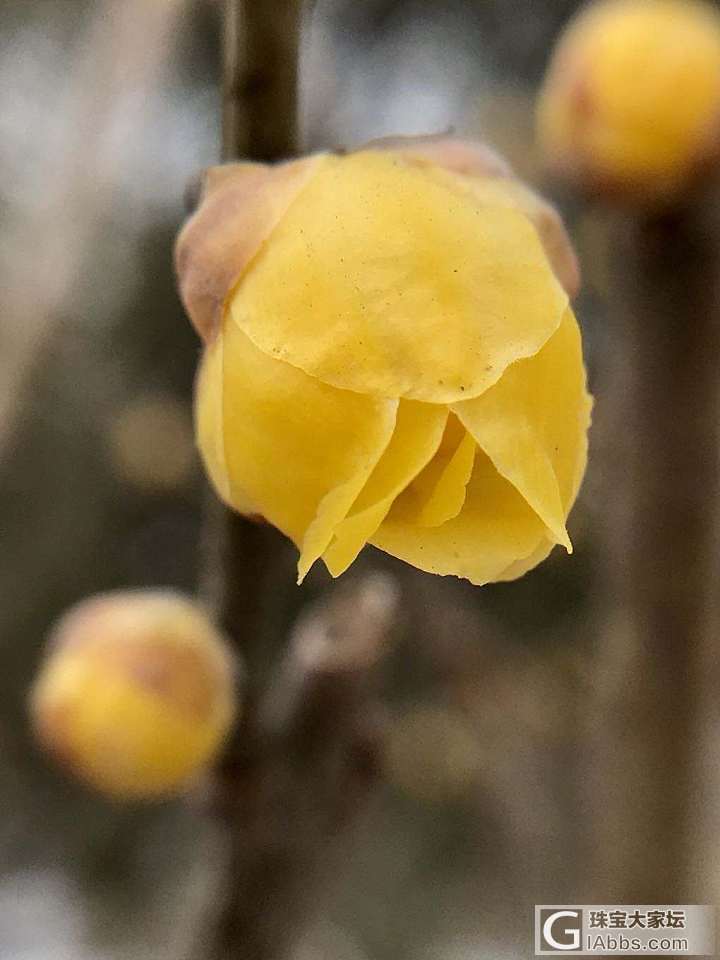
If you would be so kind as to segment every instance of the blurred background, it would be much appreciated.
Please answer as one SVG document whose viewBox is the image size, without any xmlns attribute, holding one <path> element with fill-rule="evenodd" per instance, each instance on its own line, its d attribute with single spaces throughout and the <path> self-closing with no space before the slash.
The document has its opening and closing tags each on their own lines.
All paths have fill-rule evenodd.
<svg viewBox="0 0 720 960">
<path fill-rule="evenodd" d="M 217 161 L 220 141 L 220 4 L 208 1 L 3 0 L 0 8 L 0 543 L 0 956 L 5 960 L 179 958 L 189 951 L 214 893 L 221 836 L 200 803 L 177 801 L 145 807 L 119 807 L 95 797 L 50 767 L 30 739 L 25 702 L 49 624 L 70 604 L 91 592 L 128 585 L 168 585 L 194 592 L 200 577 L 203 482 L 192 439 L 191 393 L 199 346 L 175 294 L 171 244 L 183 217 L 185 189 L 199 169 Z M 378 567 L 391 572 L 403 591 L 399 641 L 386 666 L 383 690 L 390 718 L 381 785 L 345 844 L 344 855 L 296 951 L 301 960 L 474 960 L 532 956 L 532 904 L 582 902 L 584 789 L 581 738 L 587 735 L 588 656 L 602 621 L 596 604 L 606 462 L 603 444 L 603 383 L 615 361 L 608 331 L 611 230 L 606 216 L 544 185 L 533 139 L 534 98 L 555 37 L 578 5 L 572 0 L 317 0 L 305 34 L 302 68 L 302 134 L 307 148 L 352 146 L 386 134 L 456 132 L 483 137 L 503 151 L 524 178 L 555 196 L 577 242 L 585 277 L 579 307 L 593 392 L 600 396 L 591 468 L 570 524 L 576 553 L 570 560 L 561 551 L 518 583 L 482 588 L 424 575 L 367 548 L 352 575 Z M 316 570 L 302 589 L 286 584 L 293 610 L 328 588 L 328 578 Z"/>
</svg>

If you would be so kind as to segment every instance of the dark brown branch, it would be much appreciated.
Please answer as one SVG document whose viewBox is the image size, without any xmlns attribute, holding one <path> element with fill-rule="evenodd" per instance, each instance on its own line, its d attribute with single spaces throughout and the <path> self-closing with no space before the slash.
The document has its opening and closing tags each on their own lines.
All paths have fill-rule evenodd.
<svg viewBox="0 0 720 960">
<path fill-rule="evenodd" d="M 296 150 L 298 63 L 302 9 L 301 0 L 225 0 L 223 28 L 223 160 L 244 159 L 275 160 L 291 156 Z M 248 668 L 249 695 L 253 696 L 284 638 L 282 611 L 277 610 L 279 598 L 292 575 L 292 556 L 282 536 L 269 525 L 257 523 L 232 513 L 211 498 L 206 513 L 206 560 L 203 578 L 205 593 Z M 267 615 L 274 606 L 277 617 Z"/>
<path fill-rule="evenodd" d="M 615 463 L 607 485 L 609 587 L 614 613 L 598 652 L 596 672 L 599 701 L 593 720 L 595 732 L 591 772 L 595 893 L 608 902 L 704 902 L 696 885 L 697 823 L 702 804 L 697 763 L 701 748 L 705 653 L 712 593 L 718 589 L 720 566 L 715 539 L 715 502 L 720 491 L 718 457 L 720 322 L 717 283 L 719 260 L 716 205 L 705 203 L 623 225 L 618 264 L 622 298 L 616 319 L 614 383 L 606 385 L 606 408 L 600 404 L 600 423 Z"/>
<path fill-rule="evenodd" d="M 373 721 L 372 692 L 373 668 L 379 663 L 390 635 L 398 601 L 397 587 L 386 576 L 374 575 L 340 588 L 302 618 L 262 703 L 245 715 L 235 749 L 220 769 L 213 789 L 214 807 L 228 829 L 229 853 L 226 873 L 200 955 L 211 960 L 276 960 L 286 955 L 313 909 L 317 886 L 322 884 L 322 868 L 332 855 L 332 842 L 358 808 L 375 778 L 376 726 Z"/>
<path fill-rule="evenodd" d="M 229 160 L 245 157 L 258 160 L 271 161 L 291 156 L 295 152 L 297 144 L 298 71 L 302 10 L 302 0 L 225 0 L 223 91 L 223 158 Z"/>
<path fill-rule="evenodd" d="M 205 592 L 244 665 L 243 717 L 208 789 L 224 835 L 223 844 L 227 856 L 197 956 L 205 960 L 280 960 L 289 950 L 313 907 L 313 884 L 330 852 L 331 841 L 356 811 L 375 775 L 372 675 L 384 649 L 397 603 L 396 589 L 388 579 L 374 576 L 340 589 L 302 618 L 288 642 L 286 610 L 294 587 L 295 552 L 270 525 L 241 518 L 213 501 L 207 505 Z M 297 80 L 301 8 L 300 0 L 227 0 L 225 7 L 224 58 L 224 159 L 249 158 L 273 161 L 293 154 L 296 142 Z"/>
</svg>

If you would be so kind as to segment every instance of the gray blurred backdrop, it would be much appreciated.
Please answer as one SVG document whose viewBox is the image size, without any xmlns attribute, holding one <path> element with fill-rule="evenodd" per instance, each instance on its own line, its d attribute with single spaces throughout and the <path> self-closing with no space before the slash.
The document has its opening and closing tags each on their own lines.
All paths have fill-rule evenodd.
<svg viewBox="0 0 720 960">
<path fill-rule="evenodd" d="M 170 254 L 187 186 L 196 170 L 217 160 L 219 145 L 219 4 L 207 1 L 3 0 L 0 9 L 0 954 L 1 960 L 178 959 L 187 953 L 213 895 L 220 837 L 198 797 L 145 807 L 117 807 L 88 793 L 49 766 L 30 740 L 25 701 L 48 626 L 66 606 L 92 591 L 127 585 L 172 585 L 192 592 L 198 583 L 203 481 L 193 444 L 190 402 L 199 347 L 175 293 Z M 597 629 L 597 533 L 602 521 L 604 463 L 602 429 L 598 426 L 589 476 L 570 522 L 576 553 L 570 560 L 561 551 L 517 584 L 482 588 L 423 575 L 367 548 L 353 573 L 377 566 L 391 571 L 402 587 L 401 637 L 383 682 L 392 727 L 383 758 L 383 784 L 361 817 L 297 952 L 305 960 L 494 960 L 532 955 L 530 914 L 534 903 L 578 902 L 583 886 L 583 781 L 577 767 L 579 731 L 586 725 L 587 653 Z M 455 131 L 484 137 L 505 152 L 522 175 L 545 190 L 533 138 L 533 100 L 554 38 L 577 4 L 570 0 L 318 0 L 303 43 L 302 122 L 306 147 L 349 146 L 383 134 Z M 578 311 L 584 328 L 592 389 L 598 394 L 614 357 L 608 332 L 609 232 L 605 216 L 555 193 L 578 244 L 586 280 Z M 328 588 L 319 570 L 302 589 L 288 582 L 292 606 Z"/>
</svg>

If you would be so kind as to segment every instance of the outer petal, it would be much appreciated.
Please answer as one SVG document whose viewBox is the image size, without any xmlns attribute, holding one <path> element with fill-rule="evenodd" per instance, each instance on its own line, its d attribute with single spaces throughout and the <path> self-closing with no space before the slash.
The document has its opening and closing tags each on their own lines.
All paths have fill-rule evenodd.
<svg viewBox="0 0 720 960">
<path fill-rule="evenodd" d="M 455 518 L 438 527 L 424 528 L 397 518 L 394 508 L 371 541 L 377 547 L 428 572 L 465 577 L 478 586 L 498 579 L 508 567 L 520 558 L 528 557 L 540 544 L 544 535 L 544 526 L 514 487 L 499 475 L 487 456 L 478 450 L 463 509 Z"/>
<path fill-rule="evenodd" d="M 223 408 L 227 481 L 230 501 L 243 510 L 251 507 L 294 540 L 301 549 L 299 571 L 301 578 L 326 547 L 337 524 L 343 519 L 389 443 L 395 424 L 397 401 L 374 398 L 332 388 L 259 351 L 237 326 L 226 322 L 224 333 L 208 348 L 207 373 L 199 382 L 199 420 L 204 421 L 206 404 L 210 406 L 223 364 Z M 213 430 L 204 430 L 200 437 L 202 451 L 212 474 L 219 471 Z"/>
<path fill-rule="evenodd" d="M 560 216 L 553 206 L 519 180 L 502 177 L 463 177 L 463 185 L 482 205 L 497 205 L 516 210 L 526 215 L 536 228 L 544 250 L 556 275 L 571 298 L 576 296 L 580 287 L 580 267 L 571 241 Z M 443 171 L 436 171 L 436 175 L 442 175 Z"/>
<path fill-rule="evenodd" d="M 389 445 L 353 506 L 349 516 L 335 529 L 335 538 L 323 555 L 325 562 L 333 576 L 338 576 L 347 569 L 382 522 L 395 499 L 427 464 L 438 450 L 448 414 L 447 408 L 411 401 L 400 401 L 394 435 Z"/>
<path fill-rule="evenodd" d="M 476 399 L 454 405 L 454 411 L 494 463 L 498 471 L 516 487 L 546 526 L 553 539 L 571 549 L 565 526 L 565 520 L 586 462 L 590 404 L 586 390 L 579 329 L 569 307 L 560 328 L 537 355 L 512 365 L 498 384 Z"/>
<path fill-rule="evenodd" d="M 243 278 L 230 303 L 233 319 L 261 349 L 336 387 L 382 396 L 398 396 L 438 403 L 477 396 L 498 380 L 509 363 L 534 354 L 558 327 L 568 299 L 549 266 L 536 231 L 525 216 L 504 206 L 483 206 L 468 192 L 450 189 L 418 165 L 391 153 L 364 152 L 326 161 L 294 201 Z"/>
<path fill-rule="evenodd" d="M 426 164 L 426 173 L 453 190 L 460 190 L 471 194 L 483 206 L 501 206 L 516 210 L 526 215 L 535 226 L 546 254 L 556 275 L 571 298 L 578 293 L 580 286 L 580 270 L 577 258 L 561 217 L 552 205 L 514 176 L 503 160 L 483 144 L 443 137 L 435 138 L 396 138 L 390 138 L 390 143 L 398 143 L 397 151 Z"/>
<path fill-rule="evenodd" d="M 323 155 L 315 155 L 275 166 L 252 163 L 229 164 L 208 169 L 205 174 L 204 195 L 198 210 L 186 223 L 177 240 L 175 251 L 175 262 L 182 300 L 196 330 L 207 343 L 220 331 L 226 298 L 239 278 L 305 183 L 328 159 Z"/>
<path fill-rule="evenodd" d="M 194 414 L 197 442 L 202 454 L 207 472 L 212 483 L 221 499 L 245 513 L 252 513 L 254 509 L 248 502 L 231 504 L 231 494 L 225 452 L 225 443 L 223 421 L 223 349 L 222 338 L 218 337 L 212 346 L 204 351 L 196 377 Z"/>
<path fill-rule="evenodd" d="M 506 159 L 485 143 L 443 133 L 438 134 L 411 136 L 390 136 L 377 139 L 366 143 L 360 150 L 386 150 L 432 164 L 454 172 L 474 177 L 513 177 L 513 172 Z"/>
</svg>

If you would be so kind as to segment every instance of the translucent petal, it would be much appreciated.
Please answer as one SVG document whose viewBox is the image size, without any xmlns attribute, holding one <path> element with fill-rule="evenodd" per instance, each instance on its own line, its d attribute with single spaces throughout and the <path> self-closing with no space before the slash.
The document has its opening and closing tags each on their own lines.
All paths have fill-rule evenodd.
<svg viewBox="0 0 720 960">
<path fill-rule="evenodd" d="M 467 484 L 472 473 L 476 444 L 455 415 L 450 415 L 440 447 L 432 460 L 399 498 L 394 515 L 401 520 L 422 526 L 438 526 L 457 515 L 464 504 Z"/>
<path fill-rule="evenodd" d="M 421 526 L 439 526 L 457 515 L 464 505 L 467 485 L 472 473 L 476 449 L 476 444 L 471 435 L 466 432 L 446 466 L 440 474 L 430 495 L 420 511 L 417 521 Z"/>
<path fill-rule="evenodd" d="M 223 345 L 210 347 L 210 367 L 199 383 L 198 404 L 202 421 L 222 371 L 225 453 L 230 502 L 246 511 L 248 505 L 285 533 L 301 548 L 299 571 L 301 578 L 325 549 L 337 524 L 344 518 L 386 448 L 392 436 L 398 402 L 338 390 L 311 378 L 292 366 L 270 358 L 255 347 L 236 325 L 226 323 L 224 333 L 217 338 Z M 202 449 L 207 461 L 212 457 L 214 449 L 207 440 Z"/>
<path fill-rule="evenodd" d="M 500 575 L 496 577 L 495 582 L 505 582 L 518 579 L 537 566 L 547 558 L 557 544 L 544 537 L 539 546 L 527 557 L 521 560 L 516 561 L 505 569 Z"/>
<path fill-rule="evenodd" d="M 398 517 L 394 507 L 371 541 L 377 547 L 428 572 L 463 577 L 478 585 L 496 580 L 517 560 L 528 557 L 538 548 L 544 537 L 545 529 L 537 515 L 509 482 L 502 478 L 484 453 L 478 449 L 463 509 L 456 517 L 438 527 L 424 528 Z"/>
<path fill-rule="evenodd" d="M 230 486 L 225 455 L 225 445 L 223 423 L 223 368 L 222 337 L 218 337 L 203 353 L 196 378 L 194 411 L 197 442 L 210 480 L 221 499 L 229 504 L 231 500 Z M 244 502 L 235 506 L 242 512 L 249 513 L 254 512 L 251 504 Z"/>
<path fill-rule="evenodd" d="M 436 453 L 440 444 L 448 414 L 447 408 L 413 401 L 402 400 L 399 405 L 396 425 L 391 442 L 353 506 L 348 516 L 335 530 L 335 538 L 323 555 L 323 559 L 333 576 L 338 576 L 348 568 L 368 540 L 375 532 L 387 514 L 394 500 L 420 472 Z"/>
<path fill-rule="evenodd" d="M 573 246 L 561 218 L 553 206 L 520 181 L 509 175 L 469 176 L 458 177 L 448 169 L 431 165 L 426 172 L 447 185 L 450 189 L 461 190 L 471 194 L 482 206 L 500 206 L 519 211 L 528 217 L 536 229 L 546 255 L 556 275 L 571 298 L 577 294 L 580 286 L 580 268 Z"/>
<path fill-rule="evenodd" d="M 419 166 L 392 153 L 368 151 L 325 162 L 296 198 L 246 273 L 229 303 L 233 319 L 261 349 L 336 387 L 377 395 L 444 403 L 478 395 L 496 382 L 510 363 L 536 353 L 558 327 L 568 299 L 551 270 L 534 227 L 524 215 L 506 206 L 484 206 L 467 191 L 451 190 Z"/>
<path fill-rule="evenodd" d="M 454 411 L 495 465 L 498 471 L 516 487 L 545 524 L 553 540 L 571 549 L 565 526 L 565 520 L 585 468 L 590 405 L 586 390 L 579 329 L 569 307 L 559 329 L 536 356 L 514 363 L 497 384 L 480 397 L 453 406 Z"/>
</svg>

